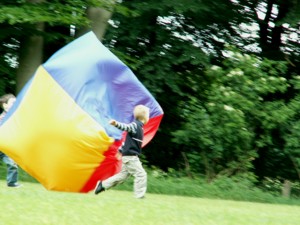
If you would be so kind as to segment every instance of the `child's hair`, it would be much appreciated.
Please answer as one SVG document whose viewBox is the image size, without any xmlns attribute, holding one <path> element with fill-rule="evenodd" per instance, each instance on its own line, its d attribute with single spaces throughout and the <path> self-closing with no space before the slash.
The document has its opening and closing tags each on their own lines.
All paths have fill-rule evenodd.
<svg viewBox="0 0 300 225">
<path fill-rule="evenodd" d="M 134 118 L 143 122 L 147 122 L 149 118 L 149 108 L 143 105 L 139 105 L 135 106 L 133 114 L 134 114 Z"/>
<path fill-rule="evenodd" d="M 12 94 L 10 93 L 8 94 L 6 94 L 1 97 L 0 98 L 0 106 L 3 107 L 3 103 L 4 104 L 8 103 L 9 99 L 14 98 L 16 97 Z"/>
</svg>

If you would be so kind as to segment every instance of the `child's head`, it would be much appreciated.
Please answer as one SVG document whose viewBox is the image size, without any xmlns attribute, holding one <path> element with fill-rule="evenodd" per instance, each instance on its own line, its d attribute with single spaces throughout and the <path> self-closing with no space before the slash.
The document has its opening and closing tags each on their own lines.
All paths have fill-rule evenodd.
<svg viewBox="0 0 300 225">
<path fill-rule="evenodd" d="M 0 99 L 0 105 L 6 113 L 10 108 L 11 108 L 14 103 L 16 99 L 16 97 L 12 94 L 7 94 L 3 95 Z"/>
<path fill-rule="evenodd" d="M 138 105 L 136 106 L 135 107 L 133 113 L 134 114 L 134 118 L 144 123 L 145 125 L 148 122 L 149 118 L 149 110 L 150 112 L 149 108 L 143 105 Z"/>
</svg>

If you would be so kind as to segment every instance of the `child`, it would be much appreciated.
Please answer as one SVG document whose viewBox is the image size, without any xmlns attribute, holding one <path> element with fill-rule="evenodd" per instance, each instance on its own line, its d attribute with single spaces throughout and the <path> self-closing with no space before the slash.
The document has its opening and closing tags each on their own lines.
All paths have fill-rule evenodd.
<svg viewBox="0 0 300 225">
<path fill-rule="evenodd" d="M 118 159 L 122 158 L 122 167 L 121 171 L 117 174 L 103 181 L 98 181 L 94 191 L 95 194 L 98 194 L 103 191 L 119 184 L 125 181 L 130 175 L 134 175 L 134 194 L 136 198 L 143 198 L 146 192 L 147 184 L 147 175 L 138 157 L 141 153 L 142 147 L 142 143 L 144 135 L 143 129 L 143 125 L 147 123 L 149 119 L 149 108 L 143 105 L 137 105 L 134 109 L 133 113 L 134 115 L 134 120 L 132 123 L 126 124 L 118 122 L 115 120 L 111 120 L 110 123 L 112 125 L 123 131 L 128 131 L 127 136 L 124 144 L 117 154 Z"/>
<path fill-rule="evenodd" d="M 5 153 L 0 152 L 0 159 L 6 164 L 7 168 L 7 186 L 10 187 L 20 187 L 20 184 L 16 181 L 18 181 L 18 167 L 16 163 L 10 158 L 4 154 Z M 12 94 L 5 94 L 7 95 L 3 95 L 0 99 L 0 104 L 3 109 L 3 111 L 0 115 L 0 122 L 1 122 L 6 114 L 12 106 L 14 103 L 16 99 L 14 95 Z"/>
</svg>

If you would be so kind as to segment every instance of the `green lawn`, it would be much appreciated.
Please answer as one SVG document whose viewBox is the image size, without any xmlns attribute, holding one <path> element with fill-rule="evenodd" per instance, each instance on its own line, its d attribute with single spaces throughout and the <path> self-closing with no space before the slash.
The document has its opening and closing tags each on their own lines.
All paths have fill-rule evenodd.
<svg viewBox="0 0 300 225">
<path fill-rule="evenodd" d="M 151 194 L 147 194 L 146 198 L 141 200 L 135 199 L 132 192 L 111 190 L 100 194 L 96 196 L 92 193 L 87 194 L 65 193 L 49 191 L 45 190 L 40 184 L 34 183 L 23 183 L 23 187 L 16 189 L 6 187 L 6 182 L 0 179 L 0 225 L 40 225 L 44 224 L 59 225 L 92 225 L 100 224 L 107 225 L 111 224 L 116 225 L 140 225 L 149 224 L 153 225 L 168 224 L 224 225 L 300 225 L 300 206 L 279 205 L 232 201 L 173 196 Z"/>
</svg>

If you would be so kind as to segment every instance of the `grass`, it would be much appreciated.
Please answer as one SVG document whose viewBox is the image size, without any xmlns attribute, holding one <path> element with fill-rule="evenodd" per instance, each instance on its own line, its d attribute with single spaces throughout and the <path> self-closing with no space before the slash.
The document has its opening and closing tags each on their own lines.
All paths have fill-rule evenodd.
<svg viewBox="0 0 300 225">
<path fill-rule="evenodd" d="M 207 225 L 252 225 L 256 224 L 263 225 L 296 225 L 300 224 L 300 206 L 268 204 L 238 201 L 199 198 L 153 194 L 148 193 L 145 199 L 140 200 L 133 198 L 133 193 L 128 191 L 112 190 L 107 191 L 96 196 L 92 193 L 86 194 L 68 193 L 48 191 L 38 183 L 27 182 L 22 182 L 23 187 L 16 189 L 6 187 L 5 180 L 0 180 L 0 224 L 7 225 L 78 225 L 92 225 L 96 224 L 113 225 L 148 225 L 184 224 Z"/>
</svg>

